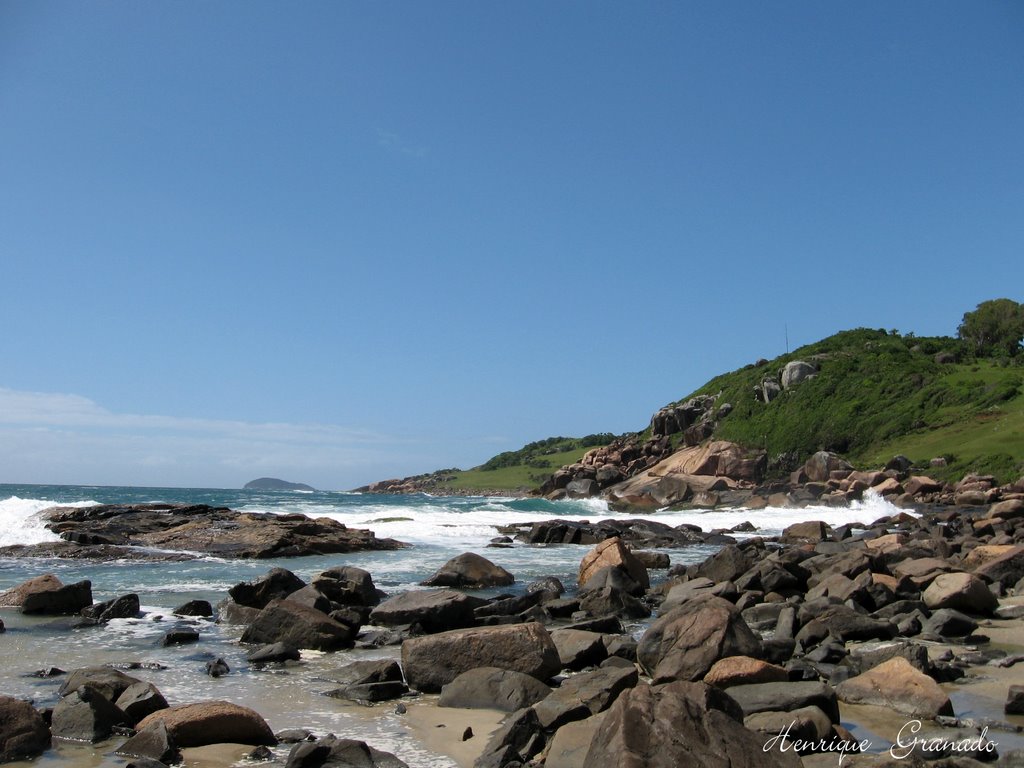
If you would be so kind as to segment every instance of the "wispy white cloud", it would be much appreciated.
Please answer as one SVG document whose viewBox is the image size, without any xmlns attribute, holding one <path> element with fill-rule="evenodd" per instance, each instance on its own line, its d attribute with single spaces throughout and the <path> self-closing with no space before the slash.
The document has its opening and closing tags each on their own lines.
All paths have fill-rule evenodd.
<svg viewBox="0 0 1024 768">
<path fill-rule="evenodd" d="M 396 132 L 381 129 L 377 129 L 377 139 L 378 145 L 390 151 L 421 159 L 427 156 L 427 151 L 425 147 L 410 142 Z"/>
<path fill-rule="evenodd" d="M 159 485 L 236 485 L 265 473 L 329 488 L 344 488 L 392 475 L 404 465 L 421 460 L 404 454 L 421 452 L 424 447 L 413 440 L 335 425 L 255 422 L 113 412 L 88 398 L 73 394 L 29 392 L 0 387 L 0 482 Z"/>
</svg>

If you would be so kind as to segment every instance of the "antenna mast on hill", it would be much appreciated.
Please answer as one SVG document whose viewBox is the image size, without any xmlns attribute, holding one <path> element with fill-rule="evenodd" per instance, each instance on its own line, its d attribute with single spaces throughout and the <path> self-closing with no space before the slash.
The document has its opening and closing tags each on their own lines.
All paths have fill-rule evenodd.
<svg viewBox="0 0 1024 768">
<path fill-rule="evenodd" d="M 789 351 L 788 330 L 788 329 L 788 323 L 784 324 L 785 336 L 786 352 L 788 355 Z"/>
</svg>

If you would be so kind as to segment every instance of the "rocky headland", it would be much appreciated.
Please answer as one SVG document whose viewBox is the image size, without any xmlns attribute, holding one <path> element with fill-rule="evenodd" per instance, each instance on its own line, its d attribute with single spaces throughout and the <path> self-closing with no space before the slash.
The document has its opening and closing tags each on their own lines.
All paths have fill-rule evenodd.
<svg viewBox="0 0 1024 768">
<path fill-rule="evenodd" d="M 401 709 L 436 694 L 453 733 L 476 708 L 507 713 L 497 731 L 475 737 L 475 766 L 720 766 L 829 765 L 844 754 L 844 765 L 902 765 L 944 757 L 960 768 L 1021 757 L 1012 748 L 1024 709 L 1024 604 L 1024 494 L 1000 488 L 1000 500 L 900 514 L 834 529 L 815 520 L 791 526 L 774 539 L 662 526 L 645 521 L 548 522 L 512 527 L 495 547 L 571 541 L 588 545 L 574 585 L 549 578 L 516 588 L 513 575 L 475 552 L 445 562 L 420 590 L 385 594 L 366 570 L 339 566 L 305 581 L 283 568 L 231 588 L 219 605 L 182 605 L 180 612 L 238 626 L 253 665 L 301 665 L 306 651 L 373 650 L 374 657 L 341 666 L 328 696 Z M 53 711 L 39 712 L 26 702 L 0 697 L 0 758 L 40 754 L 55 737 L 94 741 L 120 737 L 119 755 L 174 764 L 182 750 L 223 740 L 270 748 L 261 759 L 293 767 L 322 764 L 400 766 L 403 762 L 364 743 L 324 734 L 295 737 L 294 733 L 273 733 L 257 712 L 216 700 L 169 705 L 143 674 L 128 676 L 105 667 L 76 670 L 67 677 Z M 0 595 L 0 603 L 34 613 L 77 614 L 87 625 L 138 613 L 138 598 L 130 595 L 93 605 L 87 584 L 63 585 L 54 576 L 42 576 Z M 698 564 L 672 567 L 670 552 L 696 542 L 718 544 L 717 551 Z M 871 740 L 877 735 L 896 741 L 903 724 L 914 724 L 916 739 L 899 758 Z M 967 712 L 957 709 L 966 692 L 976 699 Z M 508 590 L 482 597 L 479 588 Z"/>
</svg>

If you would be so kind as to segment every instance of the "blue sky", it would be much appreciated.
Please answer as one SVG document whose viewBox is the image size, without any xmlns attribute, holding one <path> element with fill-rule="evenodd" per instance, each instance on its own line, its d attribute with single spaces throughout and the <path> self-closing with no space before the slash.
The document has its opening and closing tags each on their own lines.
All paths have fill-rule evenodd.
<svg viewBox="0 0 1024 768">
<path fill-rule="evenodd" d="M 495 3 L 461 2 L 0 2 L 0 482 L 236 486 L 265 473 L 332 489 L 454 465 L 466 467 L 544 436 L 641 429 L 653 411 L 723 372 L 791 348 L 858 325 L 953 335 L 964 312 L 993 297 L 1024 299 L 1024 4 L 1013 2 Z"/>
</svg>

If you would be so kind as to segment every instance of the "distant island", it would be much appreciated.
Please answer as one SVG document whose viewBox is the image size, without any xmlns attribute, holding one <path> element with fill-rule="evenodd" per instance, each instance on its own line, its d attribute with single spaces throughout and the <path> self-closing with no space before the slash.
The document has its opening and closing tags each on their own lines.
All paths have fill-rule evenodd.
<svg viewBox="0 0 1024 768">
<path fill-rule="evenodd" d="M 243 486 L 243 489 L 250 490 L 274 490 L 303 491 L 314 492 L 316 489 L 308 485 L 300 483 L 294 483 L 275 478 L 264 477 L 249 482 Z"/>
</svg>

